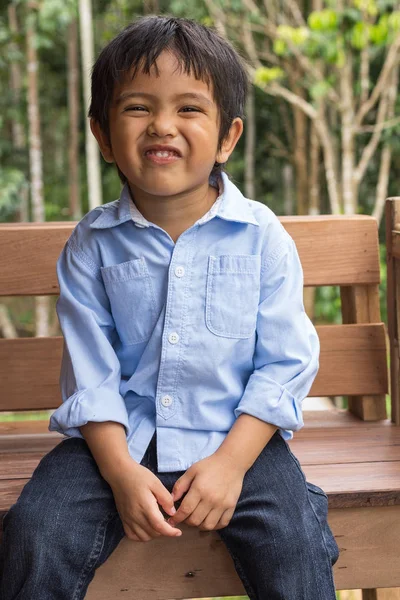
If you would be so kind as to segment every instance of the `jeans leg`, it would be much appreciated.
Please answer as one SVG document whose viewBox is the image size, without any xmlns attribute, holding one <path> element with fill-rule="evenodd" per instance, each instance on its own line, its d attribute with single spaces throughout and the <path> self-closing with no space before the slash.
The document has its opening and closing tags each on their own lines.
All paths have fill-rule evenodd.
<svg viewBox="0 0 400 600">
<path fill-rule="evenodd" d="M 242 490 L 233 516 L 228 526 L 217 531 L 231 555 L 236 569 L 251 600 L 335 600 L 335 591 L 332 568 L 339 556 L 338 547 L 327 522 L 328 500 L 323 490 L 307 481 L 298 461 L 281 435 L 277 431 L 244 477 Z"/>
<path fill-rule="evenodd" d="M 17 500 L 3 518 L 3 536 L 0 567 L 0 599 L 8 600 L 83 600 L 97 568 L 108 558 L 124 536 L 123 526 L 116 507 L 111 487 L 103 478 L 85 440 L 81 438 L 66 438 L 43 457 Z M 141 464 L 149 460 L 146 452 Z"/>
</svg>

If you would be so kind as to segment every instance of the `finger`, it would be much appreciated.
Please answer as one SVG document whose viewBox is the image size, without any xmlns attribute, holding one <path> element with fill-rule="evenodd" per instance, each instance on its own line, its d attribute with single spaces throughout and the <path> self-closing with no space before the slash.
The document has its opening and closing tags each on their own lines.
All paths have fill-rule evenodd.
<svg viewBox="0 0 400 600">
<path fill-rule="evenodd" d="M 163 516 L 158 506 L 156 498 L 155 499 L 154 495 L 152 500 L 149 504 L 145 516 L 148 526 L 153 531 L 159 535 L 172 536 L 179 536 L 182 534 L 181 530 L 175 527 L 166 521 Z"/>
<path fill-rule="evenodd" d="M 174 500 L 172 496 L 165 486 L 161 482 L 161 481 L 157 479 L 154 484 L 154 487 L 152 487 L 152 491 L 158 503 L 168 515 L 173 515 L 176 513 L 176 509 L 174 505 Z"/>
<path fill-rule="evenodd" d="M 220 519 L 215 528 L 215 530 L 225 528 L 230 522 L 232 518 L 235 511 L 235 509 L 227 509 L 222 515 Z"/>
<path fill-rule="evenodd" d="M 174 502 L 180 499 L 184 493 L 188 491 L 190 487 L 195 476 L 195 474 L 189 470 L 184 473 L 175 483 L 172 490 L 172 496 Z"/>
<path fill-rule="evenodd" d="M 137 536 L 141 542 L 146 542 L 151 540 L 152 536 L 147 532 L 145 528 L 144 528 L 140 525 L 136 523 L 135 526 L 134 531 Z"/>
<path fill-rule="evenodd" d="M 123 528 L 126 536 L 129 540 L 136 541 L 140 541 L 140 540 L 136 534 L 135 534 L 133 528 L 128 525 L 125 523 L 123 523 Z"/>
<path fill-rule="evenodd" d="M 200 502 L 196 508 L 192 513 L 185 521 L 185 523 L 191 526 L 199 527 L 207 517 L 211 510 L 211 506 L 206 504 L 205 502 Z"/>
<path fill-rule="evenodd" d="M 203 531 L 209 531 L 214 530 L 215 527 L 219 521 L 224 511 L 221 511 L 221 509 L 214 509 L 209 512 L 204 521 L 200 524 L 199 529 Z"/>
<path fill-rule="evenodd" d="M 197 507 L 201 500 L 200 494 L 194 490 L 190 490 L 187 494 L 180 505 L 179 508 L 174 516 L 168 519 L 168 523 L 175 525 L 187 519 L 193 512 Z"/>
</svg>

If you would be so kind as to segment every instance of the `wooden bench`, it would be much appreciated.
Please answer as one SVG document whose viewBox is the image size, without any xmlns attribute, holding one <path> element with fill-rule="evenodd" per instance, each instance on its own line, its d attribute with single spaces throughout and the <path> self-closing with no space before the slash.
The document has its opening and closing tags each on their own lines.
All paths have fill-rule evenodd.
<svg viewBox="0 0 400 600">
<path fill-rule="evenodd" d="M 289 442 L 309 481 L 321 486 L 329 495 L 329 521 L 341 551 L 340 557 L 333 570 L 337 590 L 363 588 L 363 600 L 389 599 L 380 588 L 400 588 L 400 440 L 398 386 L 397 298 L 400 290 L 400 231 L 392 234 L 399 200 L 388 200 L 387 205 L 389 306 L 392 359 L 392 418 L 386 416 L 385 396 L 388 392 L 388 348 L 386 327 L 381 321 L 379 302 L 380 271 L 377 223 L 371 216 L 352 216 L 281 217 L 281 221 L 295 240 L 303 264 L 305 286 L 340 286 L 343 324 L 317 326 L 321 344 L 320 369 L 309 396 L 348 396 L 349 410 L 304 412 L 305 427 Z M 216 532 L 204 532 L 184 525 L 182 539 L 159 538 L 148 544 L 139 544 L 124 538 L 109 560 L 99 568 L 87 594 L 88 600 L 107 600 L 121 598 L 128 600 L 153 600 L 241 595 L 245 593 L 228 554 Z M 55 262 L 75 223 L 55 223 L 4 224 L 0 226 L 0 296 L 58 294 Z M 0 411 L 55 409 L 61 402 L 58 381 L 62 347 L 62 337 L 0 339 Z M 47 431 L 48 421 L 0 424 L 0 517 L 14 503 L 42 456 L 63 439 L 61 435 Z M 389 598 L 400 598 L 393 589 Z"/>
</svg>

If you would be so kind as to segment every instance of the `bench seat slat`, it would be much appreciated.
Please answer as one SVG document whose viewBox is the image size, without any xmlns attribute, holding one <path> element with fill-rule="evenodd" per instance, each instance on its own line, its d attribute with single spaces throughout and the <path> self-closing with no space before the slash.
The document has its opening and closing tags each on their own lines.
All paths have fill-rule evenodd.
<svg viewBox="0 0 400 600">
<path fill-rule="evenodd" d="M 181 538 L 160 538 L 152 540 L 150 544 L 138 544 L 124 537 L 109 559 L 97 571 L 87 593 L 88 600 L 107 600 L 111 598 L 129 600 L 159 600 L 207 597 L 245 595 L 244 589 L 224 545 L 217 532 L 202 532 L 192 527 L 182 525 L 183 534 Z M 330 508 L 329 522 L 341 552 L 339 559 L 334 568 L 335 589 L 375 588 L 400 585 L 400 572 L 396 567 L 398 563 L 398 541 L 400 534 L 400 505 L 384 506 L 375 506 L 341 509 Z M 154 571 L 153 564 L 159 565 Z"/>
<path fill-rule="evenodd" d="M 379 503 L 400 504 L 400 427 L 384 425 L 367 428 L 332 428 L 321 431 L 315 428 L 309 431 L 305 428 L 295 434 L 289 445 L 292 451 L 299 460 L 308 480 L 320 486 L 328 493 L 331 506 L 369 506 L 375 501 Z M 10 499 L 9 484 L 17 491 L 19 482 L 28 480 L 43 455 L 62 440 L 63 436 L 49 436 L 48 445 L 32 452 L 32 436 L 29 436 L 30 451 L 23 452 L 19 444 L 19 452 L 13 452 L 13 445 L 21 443 L 23 436 L 4 436 L 2 448 L 0 468 L 0 510 L 6 510 Z M 40 435 L 40 444 L 46 444 L 45 435 Z M 370 437 L 371 443 L 367 444 Z"/>
</svg>

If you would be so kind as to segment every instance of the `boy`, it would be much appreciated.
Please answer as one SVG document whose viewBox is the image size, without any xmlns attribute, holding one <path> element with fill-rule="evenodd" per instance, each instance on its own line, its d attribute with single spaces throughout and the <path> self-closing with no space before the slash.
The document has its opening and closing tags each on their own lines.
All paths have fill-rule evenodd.
<svg viewBox="0 0 400 600">
<path fill-rule="evenodd" d="M 327 522 L 327 498 L 323 490 L 308 482 L 286 441 L 302 426 L 301 401 L 307 394 L 318 370 L 319 342 L 314 328 L 304 311 L 302 271 L 295 244 L 271 210 L 259 203 L 245 198 L 222 170 L 242 133 L 247 80 L 244 64 L 232 46 L 210 29 L 187 19 L 153 16 L 141 18 L 122 31 L 101 53 L 92 72 L 91 127 L 105 160 L 116 163 L 123 187 L 120 199 L 91 210 L 77 225 L 56 263 L 61 295 L 56 306 L 65 341 L 60 381 L 64 403 L 52 414 L 49 427 L 68 436 L 42 459 L 16 503 L 4 517 L 3 573 L 0 587 L 2 600 L 83 599 L 96 568 L 107 559 L 124 535 L 137 542 L 181 534 L 179 523 L 219 531 L 251 600 L 335 600 L 332 566 L 338 559 L 338 548 Z"/>
</svg>

